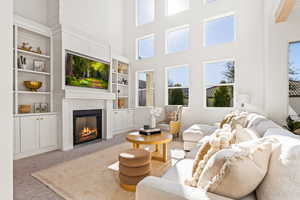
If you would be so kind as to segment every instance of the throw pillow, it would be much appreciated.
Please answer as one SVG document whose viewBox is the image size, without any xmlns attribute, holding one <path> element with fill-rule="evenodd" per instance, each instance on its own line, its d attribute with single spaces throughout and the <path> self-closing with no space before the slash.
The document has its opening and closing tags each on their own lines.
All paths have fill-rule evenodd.
<svg viewBox="0 0 300 200">
<path fill-rule="evenodd" d="M 271 136 L 265 136 L 268 137 L 274 138 L 279 141 L 280 145 L 274 145 L 274 150 L 270 159 L 269 168 L 267 173 L 263 181 L 260 185 L 256 191 L 257 200 L 299 200 L 300 198 L 300 163 L 300 140 L 288 136 L 278 135 L 273 135 Z"/>
<path fill-rule="evenodd" d="M 240 143 L 245 142 L 251 140 L 259 139 L 260 137 L 258 133 L 254 130 L 249 128 L 242 128 L 241 126 L 237 126 L 237 127 L 233 132 L 236 138 L 236 142 L 237 144 Z"/>
<path fill-rule="evenodd" d="M 166 112 L 166 117 L 165 121 L 166 123 L 170 123 L 172 121 L 177 121 L 177 112 L 176 111 L 172 111 L 170 112 Z"/>
<path fill-rule="evenodd" d="M 216 130 L 210 137 L 205 138 L 202 142 L 203 144 L 199 150 L 197 154 L 193 163 L 192 176 L 191 180 L 186 180 L 186 184 L 193 187 L 196 187 L 200 176 L 206 164 L 211 157 L 217 152 L 222 149 L 227 148 L 232 144 L 235 143 L 235 138 L 231 131 L 232 130 L 228 127 L 224 127 L 226 128 Z"/>
<path fill-rule="evenodd" d="M 275 142 L 271 139 L 260 139 L 234 145 L 229 149 L 225 149 L 218 152 L 208 161 L 199 179 L 197 187 L 201 188 L 207 191 L 231 198 L 235 199 L 239 199 L 246 196 L 255 190 L 262 180 L 267 172 L 270 157 L 272 149 L 272 143 Z"/>
</svg>

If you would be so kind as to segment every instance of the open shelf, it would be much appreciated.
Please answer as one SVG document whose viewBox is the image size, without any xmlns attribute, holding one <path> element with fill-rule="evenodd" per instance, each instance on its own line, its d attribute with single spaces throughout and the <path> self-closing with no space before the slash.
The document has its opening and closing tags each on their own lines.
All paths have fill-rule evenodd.
<svg viewBox="0 0 300 200">
<path fill-rule="evenodd" d="M 34 74 L 38 74 L 43 75 L 50 76 L 50 73 L 46 72 L 40 72 L 31 70 L 23 69 L 17 69 L 18 72 L 30 73 Z"/>
<path fill-rule="evenodd" d="M 45 113 L 31 113 L 17 114 L 13 115 L 17 117 L 28 116 L 33 116 L 48 115 L 53 115 L 58 113 L 52 112 L 47 112 Z"/>
<path fill-rule="evenodd" d="M 15 91 L 15 93 L 22 94 L 29 94 L 44 95 L 49 95 L 52 93 L 48 92 L 39 92 L 25 91 Z"/>
<path fill-rule="evenodd" d="M 41 58 L 50 59 L 50 56 L 36 53 L 32 52 L 19 49 L 17 49 L 17 52 L 25 54 L 32 56 L 38 57 Z"/>
</svg>

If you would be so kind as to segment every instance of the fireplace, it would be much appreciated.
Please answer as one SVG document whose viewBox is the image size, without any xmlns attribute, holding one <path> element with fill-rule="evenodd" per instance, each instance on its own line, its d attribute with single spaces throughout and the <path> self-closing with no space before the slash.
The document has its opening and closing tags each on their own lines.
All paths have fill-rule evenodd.
<svg viewBox="0 0 300 200">
<path fill-rule="evenodd" d="M 81 143 L 89 142 L 94 140 L 98 140 L 102 138 L 102 110 L 79 110 L 77 111 L 73 111 L 73 137 L 74 145 L 83 144 Z"/>
</svg>

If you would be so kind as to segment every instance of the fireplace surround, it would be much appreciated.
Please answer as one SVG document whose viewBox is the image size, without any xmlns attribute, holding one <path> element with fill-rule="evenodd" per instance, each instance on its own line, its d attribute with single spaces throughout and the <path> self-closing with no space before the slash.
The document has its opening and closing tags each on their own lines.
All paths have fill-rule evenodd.
<svg viewBox="0 0 300 200">
<path fill-rule="evenodd" d="M 76 145 L 96 140 L 102 139 L 102 110 L 100 109 L 98 110 L 77 110 L 73 111 L 73 144 Z"/>
</svg>

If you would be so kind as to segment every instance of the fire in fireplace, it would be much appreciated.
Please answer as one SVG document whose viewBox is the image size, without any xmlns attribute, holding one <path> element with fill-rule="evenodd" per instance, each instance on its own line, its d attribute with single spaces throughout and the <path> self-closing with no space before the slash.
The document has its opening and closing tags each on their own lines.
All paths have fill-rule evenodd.
<svg viewBox="0 0 300 200">
<path fill-rule="evenodd" d="M 87 142 L 94 140 L 100 139 L 102 138 L 101 134 L 102 130 L 101 128 L 102 122 L 102 110 L 81 110 L 79 111 L 74 111 L 73 114 L 74 138 L 74 145 L 75 145 Z"/>
</svg>

